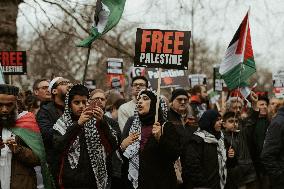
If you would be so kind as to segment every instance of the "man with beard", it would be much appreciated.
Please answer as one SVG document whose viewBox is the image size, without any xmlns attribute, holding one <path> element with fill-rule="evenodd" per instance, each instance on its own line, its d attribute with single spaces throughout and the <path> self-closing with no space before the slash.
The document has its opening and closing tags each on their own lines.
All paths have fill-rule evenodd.
<svg viewBox="0 0 284 189">
<path fill-rule="evenodd" d="M 208 101 L 207 97 L 208 97 L 207 91 L 205 86 L 201 85 L 195 85 L 192 89 L 191 104 L 190 104 L 193 110 L 194 116 L 199 120 L 203 113 L 207 110 L 208 106 Z"/>
<path fill-rule="evenodd" d="M 67 91 L 69 89 L 70 85 L 70 81 L 64 78 L 60 77 L 55 77 L 49 84 L 49 85 L 48 89 L 52 96 L 52 101 L 49 103 L 42 106 L 41 107 L 36 116 L 40 129 L 42 135 L 45 148 L 47 157 L 47 161 L 50 165 L 51 169 L 53 167 L 52 165 L 54 161 L 53 158 L 53 147 L 52 143 L 53 137 L 53 126 L 62 114 L 63 114 L 64 110 L 65 103 L 64 102 Z"/>
<path fill-rule="evenodd" d="M 0 143 L 1 154 L 0 159 L 0 173 L 1 189 L 16 189 L 20 188 L 31 189 L 36 189 L 36 180 L 34 166 L 41 165 L 43 170 L 42 172 L 46 189 L 51 189 L 52 187 L 50 176 L 47 169 L 45 158 L 45 153 L 39 129 L 37 123 L 33 114 L 28 112 L 23 112 L 18 115 L 17 104 L 17 99 L 19 91 L 18 87 L 4 84 L 0 84 L 0 131 L 1 136 Z"/>
</svg>

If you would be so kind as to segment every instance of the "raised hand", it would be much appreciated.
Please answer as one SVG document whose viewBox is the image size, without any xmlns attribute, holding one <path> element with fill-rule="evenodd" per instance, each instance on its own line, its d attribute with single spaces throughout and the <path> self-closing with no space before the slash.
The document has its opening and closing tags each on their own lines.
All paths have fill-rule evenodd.
<svg viewBox="0 0 284 189">
<path fill-rule="evenodd" d="M 129 145 L 138 140 L 140 134 L 136 132 L 134 133 L 130 133 L 128 137 L 123 140 L 120 146 L 122 150 L 125 150 Z"/>
<path fill-rule="evenodd" d="M 7 143 L 7 145 L 12 152 L 15 152 L 17 145 L 16 140 L 15 142 L 15 138 L 8 138 L 5 143 L 6 145 Z"/>
<path fill-rule="evenodd" d="M 93 110 L 93 115 L 96 119 L 98 121 L 102 119 L 104 114 L 104 112 L 100 107 L 96 106 Z"/>
<path fill-rule="evenodd" d="M 82 126 L 88 121 L 92 118 L 93 114 L 93 111 L 88 109 L 85 109 L 80 116 L 79 121 L 78 119 L 78 123 L 81 127 Z"/>
<path fill-rule="evenodd" d="M 152 133 L 157 141 L 159 141 L 160 138 L 162 133 L 162 129 L 160 124 L 161 123 L 157 122 L 155 123 L 154 124 L 152 129 Z"/>
</svg>

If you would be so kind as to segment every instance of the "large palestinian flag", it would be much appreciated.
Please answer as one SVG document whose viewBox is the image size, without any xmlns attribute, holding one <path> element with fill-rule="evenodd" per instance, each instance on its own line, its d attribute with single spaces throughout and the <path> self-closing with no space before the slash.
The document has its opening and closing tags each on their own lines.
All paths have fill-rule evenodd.
<svg viewBox="0 0 284 189">
<path fill-rule="evenodd" d="M 33 114 L 29 112 L 22 112 L 16 121 L 16 126 L 11 128 L 10 127 L 11 133 L 12 132 L 22 139 L 29 147 L 33 152 L 39 158 L 41 162 L 41 167 L 44 185 L 45 189 L 55 189 L 55 185 L 54 184 L 53 179 L 49 171 L 48 166 L 46 162 L 46 158 L 44 146 L 39 128 L 35 118 L 34 114 Z"/>
<path fill-rule="evenodd" d="M 124 8 L 126 0 L 97 0 L 96 4 L 96 8 L 94 18 L 94 25 L 91 29 L 90 36 L 80 42 L 77 46 L 82 47 L 89 47 L 92 43 L 92 42 L 106 33 L 116 25 L 119 21 L 122 15 Z"/>
<path fill-rule="evenodd" d="M 243 86 L 251 75 L 256 72 L 256 70 L 251 41 L 250 29 L 249 24 L 248 12 L 244 18 L 228 47 L 226 51 L 226 54 L 224 59 L 220 66 L 219 71 L 227 86 L 231 90 Z"/>
</svg>

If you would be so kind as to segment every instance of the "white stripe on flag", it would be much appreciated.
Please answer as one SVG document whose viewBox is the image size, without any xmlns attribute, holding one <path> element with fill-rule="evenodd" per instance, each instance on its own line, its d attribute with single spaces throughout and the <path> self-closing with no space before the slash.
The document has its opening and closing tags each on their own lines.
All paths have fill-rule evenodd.
<svg viewBox="0 0 284 189">
<path fill-rule="evenodd" d="M 219 73 L 222 75 L 226 73 L 231 70 L 239 64 L 243 62 L 243 55 L 241 54 L 237 54 L 235 53 L 236 51 L 239 40 L 238 40 L 233 44 L 226 50 L 226 54 L 225 57 L 220 66 Z"/>
<path fill-rule="evenodd" d="M 2 67 L 0 64 L 0 84 L 5 84 L 5 83 L 3 72 Z"/>
<path fill-rule="evenodd" d="M 110 11 L 108 7 L 104 4 L 102 2 L 102 9 L 99 14 L 99 21 L 96 27 L 99 33 L 103 33 L 107 24 L 110 13 Z"/>
</svg>

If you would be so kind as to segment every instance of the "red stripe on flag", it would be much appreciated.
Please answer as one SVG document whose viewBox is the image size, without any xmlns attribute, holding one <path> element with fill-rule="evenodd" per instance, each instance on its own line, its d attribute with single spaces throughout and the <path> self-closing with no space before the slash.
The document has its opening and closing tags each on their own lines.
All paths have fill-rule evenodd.
<svg viewBox="0 0 284 189">
<path fill-rule="evenodd" d="M 33 132 L 40 133 L 40 130 L 34 114 L 30 112 L 27 113 L 23 116 L 16 120 L 16 127 L 18 127 L 26 129 L 32 130 Z"/>
<path fill-rule="evenodd" d="M 243 20 L 241 24 L 241 29 L 239 39 L 237 48 L 235 54 L 241 54 L 243 53 L 244 43 L 245 37 L 246 27 L 248 19 L 248 13 L 247 13 Z"/>
<path fill-rule="evenodd" d="M 252 45 L 251 40 L 250 30 L 249 23 L 248 24 L 247 37 L 246 42 L 244 56 L 244 61 L 246 61 L 248 59 L 253 57 L 254 56 L 253 53 Z"/>
</svg>

